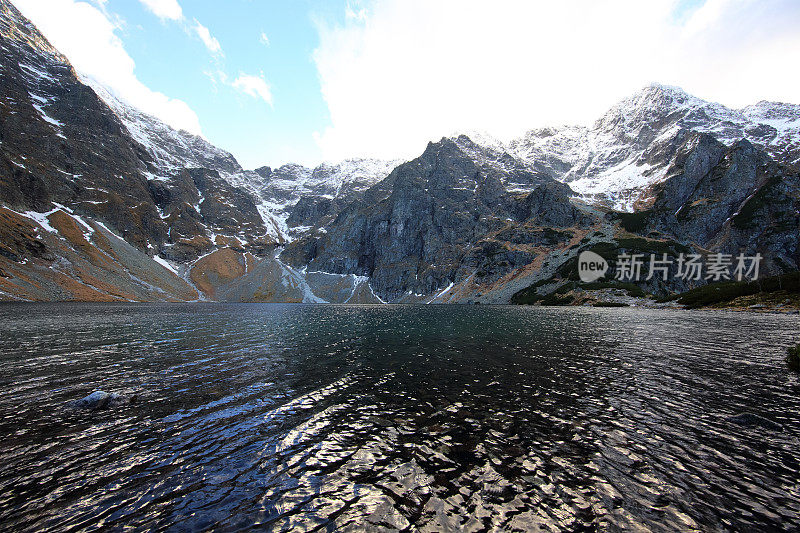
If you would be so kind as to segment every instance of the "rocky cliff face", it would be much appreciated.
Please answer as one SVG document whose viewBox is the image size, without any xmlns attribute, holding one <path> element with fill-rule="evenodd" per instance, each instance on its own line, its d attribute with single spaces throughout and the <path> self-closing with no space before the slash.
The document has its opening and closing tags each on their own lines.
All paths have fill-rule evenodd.
<svg viewBox="0 0 800 533">
<path fill-rule="evenodd" d="M 501 275 L 510 270 L 531 263 L 535 255 L 533 248 L 544 228 L 562 228 L 586 224 L 589 220 L 571 204 L 569 187 L 529 168 L 507 154 L 474 144 L 467 136 L 430 143 L 421 157 L 397 167 L 387 178 L 367 191 L 360 200 L 353 202 L 325 227 L 317 227 L 307 236 L 289 245 L 281 256 L 296 266 L 305 265 L 310 269 L 342 274 L 353 273 L 369 277 L 376 292 L 385 300 L 393 301 L 409 296 L 434 294 L 449 285 L 476 276 L 482 278 Z"/>
<path fill-rule="evenodd" d="M 0 73 L 0 200 L 14 239 L 6 249 L 2 292 L 12 297 L 40 299 L 98 298 L 164 299 L 196 299 L 198 294 L 179 271 L 178 262 L 188 271 L 192 262 L 215 248 L 234 245 L 243 253 L 270 257 L 276 244 L 256 206 L 257 197 L 223 178 L 240 169 L 234 159 L 201 139 L 173 130 L 113 100 L 111 96 L 84 84 L 71 66 L 8 1 L 0 1 Z M 182 289 L 166 293 L 164 284 L 151 284 L 147 278 L 164 278 Z M 89 269 L 92 264 L 94 282 L 73 282 Z M 32 257 L 20 256 L 17 251 L 28 248 L 47 250 Z M 110 286 L 132 285 L 140 288 L 135 291 L 110 291 Z M 128 247 L 115 254 L 109 248 L 121 239 Z M 116 271 L 113 283 L 100 281 Z M 118 104 L 109 108 L 108 100 Z M 171 266 L 164 258 L 177 262 Z"/>
<path fill-rule="evenodd" d="M 708 134 L 692 133 L 681 147 L 663 182 L 654 185 L 649 192 L 653 199 L 650 207 L 639 211 L 629 229 L 643 235 L 664 234 L 715 252 L 752 255 L 759 253 L 765 258 L 764 267 L 767 273 L 775 274 L 800 268 L 800 175 L 778 164 L 747 140 L 739 140 L 728 148 Z"/>
<path fill-rule="evenodd" d="M 610 258 L 620 252 L 671 255 L 694 252 L 762 253 L 765 274 L 799 269 L 800 203 L 800 106 L 763 102 L 737 111 L 697 99 L 674 87 L 654 85 L 619 103 L 591 126 L 536 129 L 508 145 L 478 135 L 461 135 L 431 143 L 422 155 L 408 162 L 356 159 L 310 168 L 289 163 L 278 168 L 242 169 L 234 157 L 200 137 L 177 131 L 122 102 L 105 88 L 79 74 L 7 0 L 0 0 L 0 300 L 196 300 L 371 303 L 388 302 L 467 302 L 506 303 L 518 294 L 551 297 L 576 283 L 576 254 L 590 249 Z M 690 283 L 653 280 L 639 284 L 645 291 L 659 293 L 691 287 Z"/>
</svg>

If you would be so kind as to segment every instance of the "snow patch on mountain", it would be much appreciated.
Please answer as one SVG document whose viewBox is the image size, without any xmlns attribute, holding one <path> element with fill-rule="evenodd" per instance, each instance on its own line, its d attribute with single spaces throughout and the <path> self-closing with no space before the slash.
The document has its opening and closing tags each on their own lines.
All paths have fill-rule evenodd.
<svg viewBox="0 0 800 533">
<path fill-rule="evenodd" d="M 80 80 L 93 89 L 96 93 L 112 110 L 125 125 L 133 138 L 143 146 L 152 157 L 157 174 L 163 177 L 183 168 L 204 167 L 223 173 L 230 174 L 243 171 L 231 154 L 216 147 L 203 138 L 184 131 L 175 130 L 159 119 L 138 110 L 115 95 L 113 91 L 90 76 L 79 74 Z"/>
<path fill-rule="evenodd" d="M 311 229 L 306 226 L 289 227 L 288 220 L 292 210 L 302 198 L 317 198 L 347 202 L 386 177 L 402 161 L 396 160 L 391 161 L 366 158 L 354 158 L 335 163 L 326 162 L 312 169 L 298 164 L 287 164 L 275 169 L 264 167 L 254 171 L 262 177 L 260 192 L 263 201 L 260 207 L 273 216 L 277 225 L 290 241 Z"/>
<path fill-rule="evenodd" d="M 667 166 L 671 161 L 669 149 L 681 133 L 689 131 L 708 133 L 728 146 L 745 138 L 780 162 L 791 164 L 800 163 L 800 105 L 770 102 L 763 102 L 737 110 L 690 95 L 678 87 L 658 84 L 652 84 L 632 96 L 620 101 L 590 127 L 566 126 L 534 129 L 508 144 L 509 151 L 533 167 L 548 172 L 554 177 L 569 184 L 575 191 L 591 202 L 600 202 L 620 210 L 631 211 L 635 202 L 640 199 L 642 191 L 665 178 Z"/>
</svg>

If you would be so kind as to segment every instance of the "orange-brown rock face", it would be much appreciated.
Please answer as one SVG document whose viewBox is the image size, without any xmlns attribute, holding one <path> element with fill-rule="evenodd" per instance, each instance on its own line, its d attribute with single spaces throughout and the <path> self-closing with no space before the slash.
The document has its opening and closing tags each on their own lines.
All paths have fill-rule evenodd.
<svg viewBox="0 0 800 533">
<path fill-rule="evenodd" d="M 58 208 L 47 215 L 38 215 L 39 222 L 5 208 L 0 209 L 0 300 L 109 301 L 184 301 L 198 299 L 197 292 L 183 279 L 99 225 Z"/>
<path fill-rule="evenodd" d="M 215 298 L 217 288 L 242 276 L 247 272 L 248 262 L 246 255 L 229 248 L 222 248 L 198 260 L 192 267 L 190 278 L 197 288 L 210 298 Z"/>
</svg>

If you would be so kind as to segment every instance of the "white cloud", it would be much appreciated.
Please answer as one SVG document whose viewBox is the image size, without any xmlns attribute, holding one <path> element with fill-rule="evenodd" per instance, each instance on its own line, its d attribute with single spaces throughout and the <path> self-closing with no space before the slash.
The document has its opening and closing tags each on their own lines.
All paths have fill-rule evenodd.
<svg viewBox="0 0 800 533">
<path fill-rule="evenodd" d="M 163 20 L 181 20 L 183 17 L 182 9 L 177 0 L 139 0 L 143 5 L 154 14 Z"/>
<path fill-rule="evenodd" d="M 257 76 L 245 74 L 240 74 L 230 85 L 239 90 L 252 97 L 261 99 L 271 106 L 273 101 L 270 85 L 264 80 L 263 75 Z"/>
<path fill-rule="evenodd" d="M 138 0 L 144 5 L 153 13 L 163 20 L 172 20 L 180 22 L 185 31 L 195 34 L 202 42 L 209 52 L 213 55 L 218 57 L 224 55 L 222 49 L 220 42 L 213 36 L 208 28 L 199 22 L 196 18 L 191 22 L 185 19 L 180 5 L 177 0 Z M 104 2 L 107 0 L 96 0 L 95 1 Z"/>
<path fill-rule="evenodd" d="M 193 29 L 209 51 L 210 52 L 215 55 L 222 55 L 222 49 L 218 40 L 212 36 L 209 30 L 198 21 L 195 18 Z"/>
<path fill-rule="evenodd" d="M 345 16 L 347 20 L 354 21 L 358 21 L 362 22 L 366 21 L 368 13 L 367 9 L 361 5 L 361 2 L 347 2 L 345 9 Z"/>
<path fill-rule="evenodd" d="M 266 33 L 262 31 L 260 35 L 260 41 L 263 45 L 268 46 L 270 46 L 270 42 L 269 38 L 266 34 Z"/>
<path fill-rule="evenodd" d="M 135 62 L 128 54 L 115 32 L 118 28 L 99 9 L 87 3 L 73 0 L 15 0 L 15 4 L 25 16 L 31 20 L 54 46 L 67 56 L 77 70 L 109 87 L 117 96 L 147 113 L 156 116 L 173 127 L 197 134 L 201 133 L 199 119 L 192 109 L 183 101 L 171 98 L 144 85 L 135 75 Z"/>
<path fill-rule="evenodd" d="M 587 123 L 597 118 L 612 104 L 652 81 L 679 85 L 698 96 L 738 107 L 764 98 L 800 102 L 800 70 L 788 67 L 787 58 L 800 57 L 800 3 L 792 0 L 709 0 L 687 15 L 685 2 L 678 0 L 623 0 L 613 1 L 577 0 L 560 2 L 455 0 L 375 0 L 371 3 L 347 5 L 343 26 L 317 20 L 320 44 L 314 56 L 332 125 L 320 134 L 319 143 L 327 160 L 357 155 L 388 157 L 419 155 L 427 141 L 459 130 L 482 129 L 506 139 L 535 126 L 572 122 Z"/>
</svg>

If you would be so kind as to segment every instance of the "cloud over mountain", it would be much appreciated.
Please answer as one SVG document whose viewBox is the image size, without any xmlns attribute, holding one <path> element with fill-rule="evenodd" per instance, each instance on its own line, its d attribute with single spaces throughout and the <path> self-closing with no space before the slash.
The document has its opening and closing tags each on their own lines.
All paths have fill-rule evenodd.
<svg viewBox="0 0 800 533">
<path fill-rule="evenodd" d="M 379 0 L 358 6 L 359 16 L 347 16 L 340 24 L 321 19 L 317 21 L 320 44 L 313 55 L 333 124 L 318 136 L 325 157 L 336 159 L 355 152 L 384 157 L 407 156 L 422 149 L 426 140 L 459 130 L 480 129 L 507 138 L 531 126 L 567 122 L 585 123 L 598 117 L 623 93 L 654 80 L 679 85 L 698 95 L 737 108 L 762 98 L 785 101 L 799 100 L 800 72 L 781 63 L 800 52 L 800 3 L 785 1 L 710 0 L 701 5 L 673 0 L 600 2 L 584 1 L 549 3 L 504 0 L 490 4 L 467 0 L 433 2 L 398 0 Z M 709 65 L 714 65 L 714 76 L 708 75 Z"/>
</svg>

